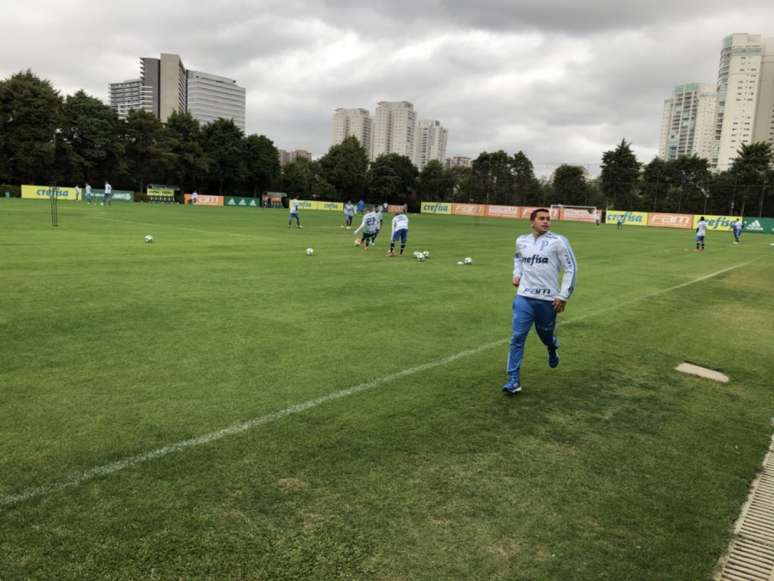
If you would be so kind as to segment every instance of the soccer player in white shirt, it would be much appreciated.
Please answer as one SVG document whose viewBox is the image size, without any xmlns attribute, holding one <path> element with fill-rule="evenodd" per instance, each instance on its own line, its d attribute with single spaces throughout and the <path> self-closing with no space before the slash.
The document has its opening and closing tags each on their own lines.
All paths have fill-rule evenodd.
<svg viewBox="0 0 774 581">
<path fill-rule="evenodd" d="M 344 206 L 344 212 L 345 222 L 344 226 L 347 230 L 351 229 L 353 217 L 354 217 L 355 210 L 354 206 L 351 201 L 347 201 Z"/>
<path fill-rule="evenodd" d="M 705 220 L 704 216 L 701 216 L 696 229 L 696 251 L 704 251 L 705 243 L 705 238 L 708 225 Z"/>
<path fill-rule="evenodd" d="M 367 250 L 369 246 L 373 245 L 375 238 L 379 231 L 379 221 L 378 214 L 372 209 L 364 215 L 361 225 L 355 230 L 355 234 L 359 233 L 362 229 L 363 233 L 362 238 L 356 241 L 356 245 L 361 245 L 364 250 Z"/>
<path fill-rule="evenodd" d="M 112 185 L 106 180 L 104 187 L 103 200 L 102 205 L 111 205 L 113 193 L 112 195 Z"/>
<path fill-rule="evenodd" d="M 401 209 L 392 220 L 392 230 L 389 253 L 386 255 L 391 256 L 395 256 L 394 247 L 397 240 L 401 240 L 400 253 L 402 257 L 406 246 L 408 233 L 408 227 L 409 219 L 405 212 L 405 208 L 401 208 Z"/>
<path fill-rule="evenodd" d="M 288 228 L 290 228 L 292 220 L 295 219 L 297 224 L 297 228 L 303 228 L 302 224 L 301 226 L 298 210 L 299 210 L 299 203 L 298 199 L 294 198 L 289 201 L 289 209 Z"/>
<path fill-rule="evenodd" d="M 533 211 L 530 216 L 532 233 L 517 237 L 512 284 L 519 289 L 513 302 L 512 335 L 507 363 L 508 382 L 502 387 L 505 394 L 514 395 L 521 391 L 520 372 L 526 340 L 533 323 L 541 340 L 547 346 L 549 367 L 554 368 L 559 364 L 558 354 L 559 342 L 554 335 L 557 314 L 563 312 L 575 286 L 577 266 L 574 254 L 566 238 L 550 231 L 550 211 L 541 207 Z M 559 272 L 564 271 L 559 285 Z"/>
<path fill-rule="evenodd" d="M 737 219 L 732 225 L 732 231 L 734 239 L 734 244 L 739 244 L 742 232 L 743 227 L 743 223 L 741 219 Z"/>
</svg>

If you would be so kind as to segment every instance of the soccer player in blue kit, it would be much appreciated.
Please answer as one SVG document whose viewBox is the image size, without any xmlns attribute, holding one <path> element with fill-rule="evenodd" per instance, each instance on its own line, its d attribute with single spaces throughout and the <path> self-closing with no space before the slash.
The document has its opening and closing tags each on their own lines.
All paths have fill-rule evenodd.
<svg viewBox="0 0 774 581">
<path fill-rule="evenodd" d="M 560 344 L 554 334 L 557 314 L 563 312 L 575 286 L 577 267 L 575 256 L 567 239 L 550 231 L 550 211 L 542 208 L 533 210 L 530 216 L 532 233 L 517 237 L 512 284 L 519 289 L 513 302 L 512 335 L 507 363 L 508 380 L 502 389 L 508 396 L 521 392 L 520 373 L 526 339 L 534 322 L 538 336 L 548 349 L 548 366 L 555 369 L 559 363 L 558 349 Z M 560 286 L 559 273 L 563 272 Z"/>
</svg>

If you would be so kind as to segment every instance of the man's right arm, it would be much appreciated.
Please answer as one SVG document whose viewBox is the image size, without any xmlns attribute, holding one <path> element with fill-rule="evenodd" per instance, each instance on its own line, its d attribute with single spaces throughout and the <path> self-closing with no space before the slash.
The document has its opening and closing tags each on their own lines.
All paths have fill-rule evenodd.
<svg viewBox="0 0 774 581">
<path fill-rule="evenodd" d="M 514 267 L 513 274 L 512 283 L 515 287 L 519 286 L 521 278 L 523 274 L 523 270 L 522 259 L 518 247 L 518 241 L 514 255 Z"/>
</svg>

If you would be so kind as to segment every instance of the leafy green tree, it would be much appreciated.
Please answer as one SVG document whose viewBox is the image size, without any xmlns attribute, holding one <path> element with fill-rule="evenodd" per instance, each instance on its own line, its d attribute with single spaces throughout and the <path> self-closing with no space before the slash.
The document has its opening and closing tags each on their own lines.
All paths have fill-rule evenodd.
<svg viewBox="0 0 774 581">
<path fill-rule="evenodd" d="M 320 160 L 320 165 L 322 169 L 322 178 L 331 185 L 343 196 L 351 199 L 355 199 L 362 196 L 366 183 L 366 175 L 368 168 L 368 156 L 366 151 L 355 136 L 347 137 L 341 144 L 332 146 L 327 153 Z"/>
<path fill-rule="evenodd" d="M 588 205 L 591 188 L 587 182 L 585 168 L 578 166 L 563 164 L 558 167 L 554 172 L 552 181 L 555 198 L 560 204 L 575 205 Z"/>
<path fill-rule="evenodd" d="M 407 202 L 411 193 L 416 189 L 418 171 L 408 157 L 393 153 L 379 156 L 371 165 L 367 174 L 368 190 L 371 197 L 378 201 L 390 201 L 396 204 L 402 204 Z"/>
<path fill-rule="evenodd" d="M 244 154 L 245 181 L 249 191 L 253 197 L 262 192 L 270 190 L 281 174 L 278 150 L 267 136 L 252 134 L 245 139 Z"/>
<path fill-rule="evenodd" d="M 492 153 L 483 152 L 472 162 L 472 170 L 479 194 L 479 202 L 485 203 L 510 205 L 516 203 L 516 196 L 514 190 L 514 177 L 511 171 L 511 159 L 502 149 Z"/>
<path fill-rule="evenodd" d="M 709 161 L 696 155 L 682 156 L 671 162 L 671 170 L 673 187 L 672 192 L 679 192 L 679 196 L 676 211 L 680 212 L 687 211 L 703 212 L 703 206 L 707 199 L 710 178 Z"/>
<path fill-rule="evenodd" d="M 602 190 L 606 197 L 607 204 L 612 208 L 628 210 L 637 209 L 639 202 L 637 187 L 640 173 L 640 165 L 628 142 L 624 140 L 613 150 L 604 152 L 602 158 L 602 169 L 600 183 Z"/>
<path fill-rule="evenodd" d="M 210 161 L 210 168 L 209 177 L 212 190 L 217 191 L 218 195 L 223 195 L 224 189 L 230 192 L 238 189 L 245 175 L 244 159 L 245 155 L 245 142 L 243 132 L 233 121 L 221 118 L 204 126 L 205 150 Z"/>
<path fill-rule="evenodd" d="M 524 205 L 537 203 L 542 194 L 540 183 L 535 176 L 533 163 L 521 150 L 512 156 L 511 165 L 513 176 L 513 184 L 515 193 L 514 202 L 517 205 Z"/>
<path fill-rule="evenodd" d="M 474 177 L 472 168 L 468 167 L 454 167 L 447 171 L 451 184 L 451 197 L 449 201 L 471 203 L 483 200 L 483 195 L 480 190 L 478 181 Z"/>
<path fill-rule="evenodd" d="M 0 82 L 0 176 L 5 181 L 13 184 L 32 183 L 48 184 L 54 177 L 57 131 L 61 125 L 62 99 L 49 81 L 40 79 L 28 69 Z"/>
<path fill-rule="evenodd" d="M 658 157 L 654 157 L 652 161 L 644 166 L 640 190 L 643 198 L 643 203 L 653 211 L 668 209 L 672 210 L 664 205 L 668 203 L 667 199 L 672 185 L 673 173 L 672 168 L 670 163 Z"/>
<path fill-rule="evenodd" d="M 774 185 L 774 172 L 771 171 L 774 164 L 774 149 L 770 143 L 764 142 L 758 142 L 749 144 L 743 144 L 737 153 L 737 157 L 733 160 L 730 172 L 739 185 L 737 189 L 739 208 L 738 212 L 744 216 L 750 204 L 759 201 L 757 213 L 762 214 L 769 187 Z"/>
<path fill-rule="evenodd" d="M 418 191 L 422 200 L 435 201 L 450 201 L 453 197 L 453 190 L 455 181 L 450 171 L 446 170 L 439 160 L 430 160 L 419 174 L 417 184 Z"/>
<path fill-rule="evenodd" d="M 175 112 L 167 119 L 166 128 L 170 141 L 171 151 L 174 155 L 173 166 L 171 170 L 171 179 L 185 191 L 199 190 L 207 179 L 210 163 L 203 144 L 204 139 L 203 134 L 199 121 L 188 112 Z"/>
<path fill-rule="evenodd" d="M 126 156 L 130 173 L 139 191 L 143 191 L 146 184 L 155 181 L 163 181 L 164 177 L 172 171 L 176 160 L 171 139 L 164 126 L 153 114 L 140 110 L 131 110 L 128 115 L 125 127 L 126 141 Z"/>
<path fill-rule="evenodd" d="M 312 197 L 312 184 L 315 178 L 315 174 L 313 162 L 304 158 L 299 158 L 290 162 L 283 168 L 280 183 L 280 188 L 286 192 L 308 197 Z"/>
</svg>

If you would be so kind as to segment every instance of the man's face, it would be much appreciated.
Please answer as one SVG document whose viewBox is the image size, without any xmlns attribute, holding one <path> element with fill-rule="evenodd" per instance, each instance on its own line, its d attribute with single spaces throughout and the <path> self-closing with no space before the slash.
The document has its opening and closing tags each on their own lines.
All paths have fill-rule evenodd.
<svg viewBox="0 0 774 581">
<path fill-rule="evenodd" d="M 536 233 L 541 234 L 547 232 L 550 228 L 550 216 L 548 212 L 538 212 L 535 217 L 532 221 L 532 228 Z"/>
</svg>

